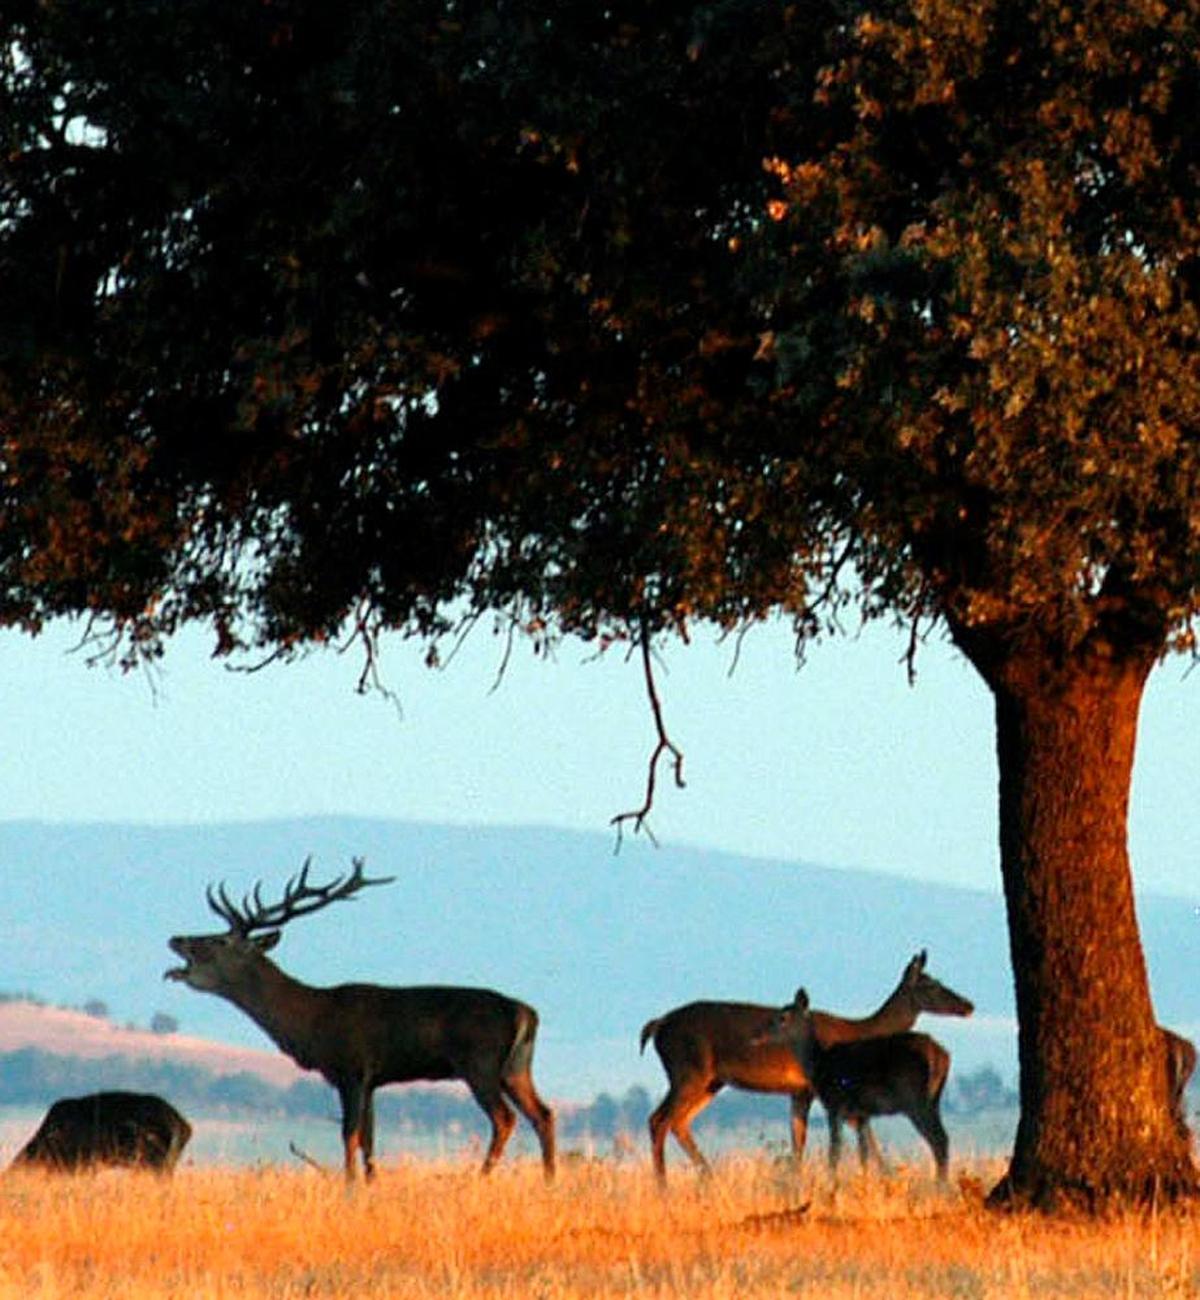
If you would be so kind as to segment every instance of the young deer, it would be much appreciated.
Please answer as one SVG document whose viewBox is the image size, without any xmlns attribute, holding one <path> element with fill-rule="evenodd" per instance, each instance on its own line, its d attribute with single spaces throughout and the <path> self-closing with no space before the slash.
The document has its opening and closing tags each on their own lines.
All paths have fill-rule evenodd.
<svg viewBox="0 0 1200 1300">
<path fill-rule="evenodd" d="M 808 1116 L 814 1095 L 812 1082 L 792 1051 L 784 1043 L 767 1041 L 763 1035 L 777 1009 L 757 1004 L 706 1001 L 687 1004 L 647 1023 L 641 1033 L 641 1050 L 652 1037 L 667 1075 L 670 1088 L 649 1121 L 654 1168 L 660 1180 L 666 1180 L 665 1141 L 670 1132 L 697 1167 L 706 1173 L 710 1169 L 690 1130 L 691 1121 L 725 1085 L 752 1091 L 787 1094 L 791 1100 L 791 1131 L 794 1156 L 799 1162 L 805 1148 Z M 811 1013 L 815 1031 L 822 1047 L 907 1031 L 922 1012 L 966 1016 L 973 1012 L 973 1004 L 926 973 L 927 953 L 923 949 L 908 962 L 895 989 L 874 1013 L 864 1018 L 848 1018 L 817 1010 Z M 856 1123 L 861 1151 L 873 1140 L 867 1122 Z"/>
<path fill-rule="evenodd" d="M 905 1114 L 930 1145 L 940 1180 L 947 1176 L 949 1141 L 940 1116 L 940 1102 L 950 1066 L 950 1054 L 929 1035 L 911 1031 L 823 1046 L 817 1030 L 816 1014 L 810 1011 L 807 992 L 798 989 L 793 1002 L 775 1013 L 763 1032 L 761 1041 L 786 1044 L 810 1079 L 828 1115 L 830 1130 L 830 1164 L 836 1171 L 841 1151 L 841 1126 L 843 1119 L 862 1126 L 874 1116 Z M 882 1156 L 872 1134 L 869 1139 L 873 1151 L 882 1166 Z M 860 1158 L 866 1167 L 867 1145 L 860 1141 Z"/>
<path fill-rule="evenodd" d="M 319 888 L 308 885 L 309 861 L 286 887 L 280 903 L 264 905 L 260 885 L 236 907 L 223 887 L 207 890 L 208 905 L 229 926 L 225 934 L 171 937 L 169 947 L 186 962 L 164 976 L 225 998 L 250 1015 L 286 1054 L 304 1068 L 318 1070 L 340 1095 L 346 1177 L 352 1180 L 359 1153 L 368 1179 L 373 1175 L 374 1132 L 373 1093 L 380 1085 L 423 1079 L 461 1079 L 492 1122 L 492 1137 L 482 1168 L 486 1174 L 499 1159 L 517 1120 L 505 1098 L 524 1114 L 538 1134 L 546 1178 L 553 1176 L 555 1161 L 555 1116 L 535 1090 L 530 1070 L 538 1019 L 533 1007 L 492 990 L 446 986 L 388 987 L 357 983 L 327 988 L 311 987 L 287 975 L 265 955 L 278 943 L 284 924 L 389 879 L 366 879 L 362 859 L 354 859 L 352 873 Z"/>
</svg>

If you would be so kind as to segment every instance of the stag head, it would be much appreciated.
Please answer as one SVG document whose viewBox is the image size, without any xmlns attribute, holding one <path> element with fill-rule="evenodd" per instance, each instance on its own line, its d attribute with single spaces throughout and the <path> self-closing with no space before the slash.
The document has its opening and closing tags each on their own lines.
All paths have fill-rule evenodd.
<svg viewBox="0 0 1200 1300">
<path fill-rule="evenodd" d="M 366 878 L 363 873 L 363 859 L 354 858 L 351 872 L 323 886 L 311 886 L 308 881 L 311 857 L 285 887 L 281 900 L 271 905 L 263 901 L 261 880 L 239 905 L 232 900 L 224 885 L 209 886 L 206 895 L 210 909 L 228 925 L 228 931 L 212 935 L 174 936 L 168 941 L 170 949 L 184 960 L 185 966 L 168 969 L 163 978 L 181 981 L 198 990 L 220 993 L 239 985 L 278 943 L 285 923 L 316 911 L 331 903 L 352 897 L 362 887 L 390 883 L 394 878 Z"/>
</svg>

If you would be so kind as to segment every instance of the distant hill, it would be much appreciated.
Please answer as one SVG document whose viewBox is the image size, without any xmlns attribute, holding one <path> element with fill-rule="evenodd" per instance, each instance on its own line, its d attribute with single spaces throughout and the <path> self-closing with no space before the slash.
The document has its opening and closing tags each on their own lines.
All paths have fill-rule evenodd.
<svg viewBox="0 0 1200 1300">
<path fill-rule="evenodd" d="M 81 1057 L 91 1060 L 115 1057 L 167 1062 L 206 1071 L 214 1075 L 250 1073 L 277 1087 L 288 1087 L 307 1074 L 276 1049 L 225 1044 L 179 1033 L 158 1034 L 122 1026 L 104 1018 L 78 1011 L 14 1001 L 0 1003 L 0 1057 L 30 1047 L 52 1055 Z"/>
<path fill-rule="evenodd" d="M 783 1002 L 803 982 L 816 1005 L 853 1014 L 869 1011 L 889 992 L 909 955 L 927 946 L 932 971 L 978 1004 L 973 1020 L 929 1023 L 963 1070 L 992 1062 L 1010 1079 L 1016 1066 L 1007 934 L 996 881 L 969 891 L 910 878 L 757 859 L 627 839 L 617 855 L 611 837 L 535 828 L 452 827 L 352 818 L 326 818 L 202 826 L 0 824 L 0 992 L 30 989 L 49 1002 L 78 1006 L 100 998 L 116 1020 L 147 1024 L 157 1011 L 173 1016 L 188 1035 L 276 1055 L 254 1024 L 227 1003 L 161 979 L 174 959 L 165 946 L 168 935 L 219 929 L 203 898 L 206 884 L 222 879 L 238 894 L 262 879 L 270 897 L 311 853 L 318 880 L 347 868 L 352 855 L 366 856 L 370 873 L 396 875 L 396 883 L 291 925 L 275 955 L 286 969 L 309 982 L 460 983 L 494 986 L 534 1003 L 543 1020 L 534 1072 L 548 1095 L 582 1099 L 639 1085 L 660 1093 L 663 1075 L 652 1051 L 638 1056 L 638 1031 L 647 1018 L 697 996 Z M 1139 907 L 1159 1018 L 1193 1035 L 1200 1020 L 1200 995 L 1195 991 L 1196 901 L 1145 895 Z"/>
</svg>

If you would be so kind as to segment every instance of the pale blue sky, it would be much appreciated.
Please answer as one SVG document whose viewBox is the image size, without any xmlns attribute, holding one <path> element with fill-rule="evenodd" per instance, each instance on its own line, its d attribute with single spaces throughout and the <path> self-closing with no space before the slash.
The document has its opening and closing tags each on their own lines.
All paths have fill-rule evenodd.
<svg viewBox="0 0 1200 1300">
<path fill-rule="evenodd" d="M 175 641 L 157 678 L 85 666 L 74 629 L 60 625 L 34 641 L 10 632 L 0 642 L 9 741 L 0 793 L 0 818 L 195 823 L 323 813 L 352 813 L 435 822 L 540 824 L 603 832 L 613 814 L 640 804 L 653 733 L 638 663 L 611 652 L 597 663 L 583 646 L 567 644 L 547 663 L 519 645 L 498 688 L 492 690 L 504 647 L 485 630 L 477 630 L 447 669 L 424 669 L 419 646 L 396 641 L 384 646 L 383 673 L 403 706 L 354 694 L 359 661 L 330 652 L 251 675 L 232 674 L 207 656 L 208 641 L 198 632 Z M 998 886 L 994 747 L 990 698 L 970 668 L 944 643 L 932 642 L 920 652 L 916 687 L 906 683 L 901 635 L 881 626 L 817 646 L 797 673 L 786 627 L 751 632 L 732 671 L 734 650 L 702 630 L 691 647 L 675 646 L 658 675 L 672 736 L 686 753 L 687 789 L 674 790 L 663 770 L 653 827 L 659 839 L 782 859 L 866 867 L 976 887 Z M 1131 844 L 1139 887 L 1200 897 L 1200 673 L 1187 675 L 1185 661 L 1169 660 L 1154 674 L 1144 707 L 1131 817 Z"/>
</svg>

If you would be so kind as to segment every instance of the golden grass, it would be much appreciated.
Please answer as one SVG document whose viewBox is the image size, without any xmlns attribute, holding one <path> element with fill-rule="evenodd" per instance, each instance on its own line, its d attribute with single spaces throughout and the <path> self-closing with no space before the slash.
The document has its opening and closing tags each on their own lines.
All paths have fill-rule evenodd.
<svg viewBox="0 0 1200 1300">
<path fill-rule="evenodd" d="M 1200 1218 L 1173 1212 L 1121 1217 L 1098 1223 L 991 1214 L 982 1209 L 978 1190 L 999 1174 L 997 1162 L 968 1163 L 961 1186 L 940 1190 L 918 1165 L 885 1179 L 846 1174 L 837 1189 L 813 1166 L 800 1177 L 764 1156 L 720 1161 L 716 1177 L 703 1183 L 685 1169 L 673 1169 L 669 1193 L 660 1195 L 644 1162 L 568 1162 L 555 1186 L 546 1188 L 533 1160 L 513 1161 L 482 1180 L 467 1163 L 417 1161 L 383 1169 L 374 1187 L 346 1192 L 338 1178 L 300 1169 L 183 1168 L 172 1180 L 112 1171 L 77 1178 L 15 1173 L 0 1179 L 0 1300 L 75 1298 L 291 1300 L 300 1297 L 453 1297 L 457 1300 L 622 1297 L 742 1300 L 949 1297 L 1200 1297 Z"/>
</svg>

